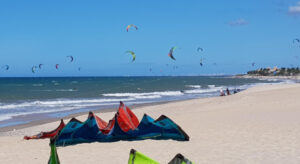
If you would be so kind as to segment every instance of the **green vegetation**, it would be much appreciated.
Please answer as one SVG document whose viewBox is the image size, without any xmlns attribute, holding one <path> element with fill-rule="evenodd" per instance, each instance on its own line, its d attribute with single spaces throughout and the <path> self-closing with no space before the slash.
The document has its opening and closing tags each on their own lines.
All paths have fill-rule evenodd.
<svg viewBox="0 0 300 164">
<path fill-rule="evenodd" d="M 271 68 L 261 68 L 257 70 L 248 71 L 247 74 L 250 75 L 269 76 L 293 76 L 300 75 L 300 71 L 299 67 L 295 68 L 283 68 L 285 67 L 280 68 L 274 67 L 273 69 Z"/>
</svg>

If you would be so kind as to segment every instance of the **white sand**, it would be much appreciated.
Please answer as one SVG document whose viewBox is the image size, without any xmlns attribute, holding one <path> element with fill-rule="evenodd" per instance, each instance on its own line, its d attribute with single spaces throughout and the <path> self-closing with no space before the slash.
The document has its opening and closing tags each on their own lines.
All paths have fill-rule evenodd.
<svg viewBox="0 0 300 164">
<path fill-rule="evenodd" d="M 181 126 L 187 133 L 190 137 L 190 141 L 184 142 L 169 140 L 163 140 L 157 141 L 153 140 L 135 141 L 130 142 L 124 141 L 109 143 L 99 143 L 81 144 L 65 147 L 58 147 L 58 154 L 62 164 L 85 163 L 123 164 L 127 163 L 130 149 L 133 148 L 143 153 L 161 163 L 167 163 L 179 152 L 197 164 L 213 163 L 244 164 L 262 163 L 263 164 L 275 163 L 286 164 L 300 164 L 300 84 L 289 84 L 287 85 L 272 85 L 256 87 L 232 96 L 200 99 L 169 103 L 161 105 L 157 105 L 141 107 L 134 111 L 140 119 L 144 112 L 156 119 L 162 114 L 166 115 Z M 0 163 L 26 163 L 35 164 L 47 163 L 50 154 L 49 139 L 24 141 L 22 135 L 29 135 L 37 133 L 43 130 L 51 130 L 57 127 L 59 122 L 50 123 L 19 130 L 12 132 L 2 133 L 0 139 Z M 96 114 L 106 120 L 111 119 L 114 113 Z M 83 122 L 87 115 L 79 117 Z"/>
</svg>

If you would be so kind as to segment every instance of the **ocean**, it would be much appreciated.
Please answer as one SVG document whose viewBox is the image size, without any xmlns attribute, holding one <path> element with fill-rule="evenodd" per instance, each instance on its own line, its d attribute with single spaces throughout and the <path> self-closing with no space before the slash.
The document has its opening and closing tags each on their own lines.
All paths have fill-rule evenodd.
<svg viewBox="0 0 300 164">
<path fill-rule="evenodd" d="M 0 128 L 3 127 L 18 125 L 50 118 L 59 118 L 78 113 L 102 109 L 117 108 L 120 101 L 124 101 L 128 106 L 132 105 L 161 102 L 191 99 L 197 98 L 218 96 L 220 89 L 224 90 L 228 88 L 232 91 L 236 89 L 244 90 L 255 85 L 263 85 L 269 83 L 274 83 L 291 82 L 289 81 L 234 78 L 227 76 L 188 76 L 186 77 L 51 77 L 47 78 L 43 77 L 39 78 L 0 78 Z"/>
</svg>

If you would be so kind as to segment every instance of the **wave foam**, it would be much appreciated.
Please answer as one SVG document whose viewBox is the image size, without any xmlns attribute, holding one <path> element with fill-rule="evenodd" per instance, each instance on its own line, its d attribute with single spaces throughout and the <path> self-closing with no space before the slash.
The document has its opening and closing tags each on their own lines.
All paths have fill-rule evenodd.
<svg viewBox="0 0 300 164">
<path fill-rule="evenodd" d="M 186 85 L 186 87 L 193 88 L 201 88 L 201 85 Z"/>
<path fill-rule="evenodd" d="M 144 96 L 156 96 L 157 99 L 159 95 L 160 96 L 178 96 L 183 95 L 183 93 L 179 91 L 167 91 L 163 92 L 154 92 L 138 93 L 112 93 L 102 94 L 103 96 L 108 97 L 133 97 L 137 98 L 140 97 L 140 98 Z"/>
</svg>

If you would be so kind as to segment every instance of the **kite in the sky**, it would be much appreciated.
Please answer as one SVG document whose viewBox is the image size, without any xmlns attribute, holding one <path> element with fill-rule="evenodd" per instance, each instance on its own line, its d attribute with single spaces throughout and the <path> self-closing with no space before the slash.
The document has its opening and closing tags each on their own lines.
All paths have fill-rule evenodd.
<svg viewBox="0 0 300 164">
<path fill-rule="evenodd" d="M 251 65 L 254 66 L 255 66 L 256 63 L 254 62 L 253 61 Z"/>
<path fill-rule="evenodd" d="M 10 66 L 9 68 L 9 65 L 5 65 L 1 67 L 5 69 L 5 70 L 9 70 Z"/>
<path fill-rule="evenodd" d="M 135 61 L 136 57 L 135 53 L 132 51 L 126 51 L 126 53 L 130 53 L 132 56 L 133 57 L 132 62 Z"/>
<path fill-rule="evenodd" d="M 170 50 L 168 55 L 171 59 L 176 60 L 173 55 L 173 51 L 177 48 L 176 47 L 172 47 Z"/>
<path fill-rule="evenodd" d="M 293 43 L 300 43 L 300 39 L 297 38 L 293 40 Z"/>
<path fill-rule="evenodd" d="M 81 71 L 81 67 L 80 68 L 79 66 L 78 71 Z"/>
<path fill-rule="evenodd" d="M 197 49 L 198 52 L 203 51 L 203 48 L 199 47 Z"/>
<path fill-rule="evenodd" d="M 35 73 L 35 71 L 37 68 L 37 66 L 33 66 L 31 70 L 32 70 L 32 73 Z"/>
<path fill-rule="evenodd" d="M 39 67 L 40 70 L 42 68 L 43 64 L 39 64 L 38 68 Z"/>
<path fill-rule="evenodd" d="M 73 56 L 67 56 L 67 58 L 70 58 L 70 62 L 73 62 L 74 59 Z"/>
<path fill-rule="evenodd" d="M 132 24 L 131 24 L 127 26 L 126 31 L 128 32 L 131 27 L 134 27 L 137 31 L 138 29 L 138 27 L 136 25 Z"/>
<path fill-rule="evenodd" d="M 57 64 L 56 63 L 55 67 L 58 71 L 59 65 L 60 64 Z"/>
</svg>

